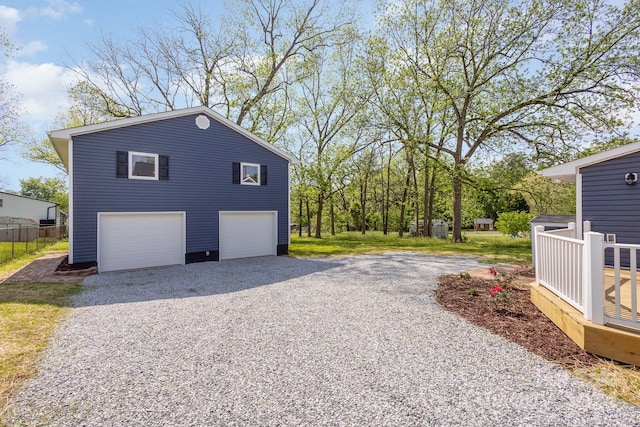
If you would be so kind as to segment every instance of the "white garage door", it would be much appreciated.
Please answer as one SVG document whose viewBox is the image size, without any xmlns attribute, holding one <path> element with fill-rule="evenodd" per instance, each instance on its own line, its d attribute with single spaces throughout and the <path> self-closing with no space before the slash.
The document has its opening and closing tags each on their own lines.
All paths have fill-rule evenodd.
<svg viewBox="0 0 640 427">
<path fill-rule="evenodd" d="M 276 255 L 277 237 L 277 211 L 225 212 L 220 211 L 220 222 L 219 242 L 220 260 L 228 259 L 272 255 Z"/>
<path fill-rule="evenodd" d="M 185 254 L 185 212 L 146 212 L 144 213 L 98 213 L 98 267 L 100 272 L 162 266 L 169 265 L 184 264 Z"/>
</svg>

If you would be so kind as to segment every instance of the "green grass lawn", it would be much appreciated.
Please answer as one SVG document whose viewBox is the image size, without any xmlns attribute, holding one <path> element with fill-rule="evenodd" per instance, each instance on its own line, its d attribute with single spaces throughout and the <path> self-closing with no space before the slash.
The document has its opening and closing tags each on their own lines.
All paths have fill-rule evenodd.
<svg viewBox="0 0 640 427">
<path fill-rule="evenodd" d="M 35 374 L 38 357 L 48 344 L 58 324 L 68 311 L 68 303 L 71 295 L 80 292 L 82 285 L 57 283 L 51 284 L 33 283 L 29 284 L 0 284 L 0 337 L 0 404 L 0 419 L 4 415 L 11 397 L 15 394 L 24 381 Z"/>
<path fill-rule="evenodd" d="M 54 244 L 46 245 L 41 240 L 37 245 L 35 241 L 25 243 L 27 242 L 15 242 L 12 246 L 12 242 L 0 242 L 0 265 L 10 262 L 15 259 L 20 258 L 28 254 L 40 253 L 43 249 L 50 250 L 68 250 L 68 241 L 64 240 L 61 240 Z"/>
<path fill-rule="evenodd" d="M 350 255 L 395 252 L 413 252 L 444 255 L 454 255 L 479 257 L 488 263 L 531 263 L 531 240 L 527 238 L 512 238 L 508 236 L 468 232 L 464 243 L 451 244 L 450 240 L 418 237 L 398 237 L 396 232 L 386 236 L 381 232 L 367 232 L 366 236 L 358 232 L 343 232 L 334 236 L 326 235 L 321 239 L 311 238 L 304 236 L 292 235 L 289 250 L 291 256 L 300 257 Z"/>
</svg>

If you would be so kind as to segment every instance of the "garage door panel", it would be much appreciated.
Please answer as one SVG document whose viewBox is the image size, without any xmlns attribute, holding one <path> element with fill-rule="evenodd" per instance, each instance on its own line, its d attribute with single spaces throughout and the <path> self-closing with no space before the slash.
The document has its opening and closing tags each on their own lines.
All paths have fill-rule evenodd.
<svg viewBox="0 0 640 427">
<path fill-rule="evenodd" d="M 99 215 L 99 271 L 110 271 L 180 264 L 184 264 L 184 213 L 123 213 L 119 214 L 103 213 Z"/>
<path fill-rule="evenodd" d="M 219 241 L 220 259 L 229 259 L 260 256 L 276 255 L 277 243 L 277 213 L 272 211 L 253 211 L 251 212 L 220 212 L 220 234 Z"/>
</svg>

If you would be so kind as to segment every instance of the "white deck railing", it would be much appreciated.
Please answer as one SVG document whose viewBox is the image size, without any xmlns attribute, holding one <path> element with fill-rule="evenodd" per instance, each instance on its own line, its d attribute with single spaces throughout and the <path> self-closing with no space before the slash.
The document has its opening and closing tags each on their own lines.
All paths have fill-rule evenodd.
<svg viewBox="0 0 640 427">
<path fill-rule="evenodd" d="M 537 283 L 543 285 L 580 311 L 584 313 L 583 288 L 583 263 L 584 241 L 573 238 L 576 229 L 566 229 L 544 232 L 544 228 L 540 227 L 536 232 L 535 252 L 536 256 L 535 264 L 536 278 Z"/>
<path fill-rule="evenodd" d="M 640 321 L 638 313 L 637 255 L 640 245 L 618 244 L 605 243 L 603 233 L 584 232 L 584 240 L 575 238 L 575 227 L 545 232 L 544 227 L 538 226 L 535 230 L 535 258 L 536 282 L 552 291 L 565 301 L 583 313 L 586 319 L 595 324 L 603 325 L 607 323 L 640 329 Z M 613 250 L 614 257 L 613 278 L 605 280 L 605 249 Z M 627 279 L 627 272 L 621 269 L 621 251 L 629 251 L 630 266 Z M 585 224 L 585 230 L 590 230 L 590 224 Z"/>
<path fill-rule="evenodd" d="M 614 277 L 613 286 L 605 280 L 605 310 L 604 319 L 606 323 L 612 323 L 633 328 L 640 328 L 638 312 L 637 262 L 637 251 L 640 250 L 640 245 L 605 243 L 605 250 L 609 248 L 613 250 L 614 260 L 613 273 Z M 628 278 L 626 272 L 621 272 L 621 253 L 628 252 L 629 258 L 629 265 Z"/>
</svg>

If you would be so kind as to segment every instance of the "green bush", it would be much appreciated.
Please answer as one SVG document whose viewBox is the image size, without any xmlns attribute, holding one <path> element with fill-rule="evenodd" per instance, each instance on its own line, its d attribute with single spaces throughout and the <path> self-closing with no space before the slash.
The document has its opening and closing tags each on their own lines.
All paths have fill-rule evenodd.
<svg viewBox="0 0 640 427">
<path fill-rule="evenodd" d="M 519 212 L 503 212 L 498 215 L 498 219 L 495 225 L 500 232 L 513 236 L 528 235 L 530 230 L 530 226 L 529 222 L 532 218 L 531 215 L 525 212 L 517 211 Z"/>
</svg>

